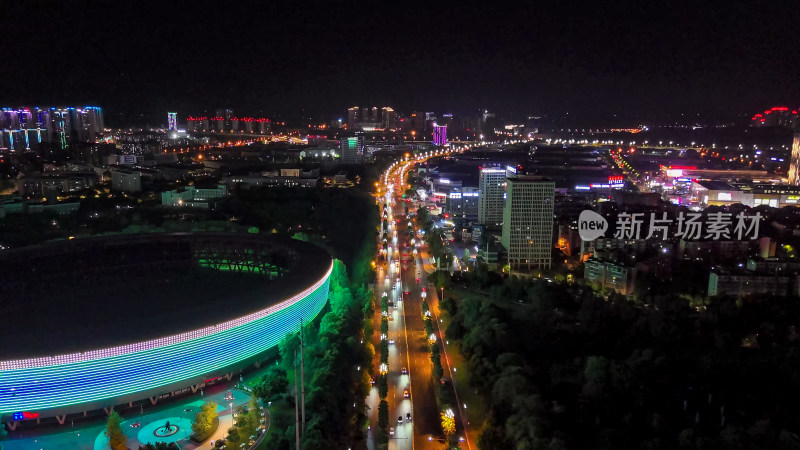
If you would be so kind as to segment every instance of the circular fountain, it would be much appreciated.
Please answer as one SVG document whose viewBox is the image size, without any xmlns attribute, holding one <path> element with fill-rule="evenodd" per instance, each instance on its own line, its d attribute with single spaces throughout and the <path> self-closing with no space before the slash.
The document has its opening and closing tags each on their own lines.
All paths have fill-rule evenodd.
<svg viewBox="0 0 800 450">
<path fill-rule="evenodd" d="M 177 425 L 173 425 L 168 421 L 166 421 L 165 425 L 157 428 L 153 431 L 153 434 L 158 437 L 164 437 L 171 436 L 177 433 L 181 429 Z"/>
</svg>

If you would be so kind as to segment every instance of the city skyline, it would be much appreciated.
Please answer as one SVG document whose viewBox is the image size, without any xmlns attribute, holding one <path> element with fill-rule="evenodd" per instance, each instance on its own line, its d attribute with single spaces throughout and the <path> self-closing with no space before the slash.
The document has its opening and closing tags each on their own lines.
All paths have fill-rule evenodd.
<svg viewBox="0 0 800 450">
<path fill-rule="evenodd" d="M 395 450 L 622 449 L 786 449 L 800 447 L 796 370 L 800 363 L 800 62 L 800 48 L 793 41 L 800 10 L 790 2 L 627 2 L 435 3 L 253 2 L 132 3 L 85 1 L 5 3 L 0 25 L 8 38 L 0 87 L 0 302 L 0 338 L 0 450 L 41 448 L 166 450 L 224 448 Z"/>
<path fill-rule="evenodd" d="M 214 105 L 255 112 L 318 115 L 336 114 L 353 104 L 392 105 L 400 111 L 423 110 L 463 112 L 485 108 L 508 114 L 579 115 L 602 118 L 696 114 L 726 117 L 756 112 L 772 105 L 800 106 L 800 83 L 796 79 L 798 51 L 784 36 L 800 18 L 797 11 L 786 4 L 754 5 L 742 3 L 719 8 L 706 4 L 639 5 L 622 3 L 610 6 L 573 8 L 558 4 L 531 5 L 526 8 L 493 8 L 439 4 L 418 8 L 402 4 L 365 9 L 309 4 L 307 8 L 272 5 L 247 6 L 209 14 L 202 4 L 190 9 L 159 5 L 158 15 L 143 7 L 93 3 L 91 8 L 73 5 L 13 5 L 2 26 L 15 36 L 30 24 L 16 18 L 33 12 L 38 32 L 26 36 L 25 45 L 9 47 L 9 60 L 22 69 L 8 72 L 1 97 L 11 104 L 65 104 L 86 102 L 104 105 L 111 113 L 109 119 L 163 116 L 163 111 L 180 111 L 185 117 Z M 82 44 L 80 29 L 92 29 L 92 39 Z M 152 33 L 137 28 L 147 22 Z"/>
</svg>

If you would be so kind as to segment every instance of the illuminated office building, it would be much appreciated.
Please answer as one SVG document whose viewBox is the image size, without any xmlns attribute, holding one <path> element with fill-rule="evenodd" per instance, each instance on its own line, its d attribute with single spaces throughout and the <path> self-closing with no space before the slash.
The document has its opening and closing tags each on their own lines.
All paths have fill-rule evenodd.
<svg viewBox="0 0 800 450">
<path fill-rule="evenodd" d="M 363 136 L 356 136 L 352 137 L 343 137 L 340 144 L 341 156 L 341 162 L 344 164 L 363 164 L 364 160 L 364 140 Z"/>
<path fill-rule="evenodd" d="M 499 168 L 484 168 L 480 170 L 479 181 L 479 186 L 480 194 L 478 208 L 478 223 L 491 227 L 498 227 L 502 222 L 505 191 L 505 184 L 506 170 Z"/>
<path fill-rule="evenodd" d="M 532 268 L 549 269 L 552 263 L 554 202 L 555 186 L 554 182 L 539 176 L 510 176 L 506 181 L 506 192 L 507 196 L 503 212 L 503 222 L 501 242 L 508 252 L 508 263 L 513 268 Z"/>
</svg>

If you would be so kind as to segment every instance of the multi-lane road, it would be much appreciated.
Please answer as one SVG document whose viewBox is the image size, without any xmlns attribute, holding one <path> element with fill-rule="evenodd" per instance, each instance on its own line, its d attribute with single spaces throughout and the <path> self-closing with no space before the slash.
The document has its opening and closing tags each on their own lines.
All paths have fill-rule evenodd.
<svg viewBox="0 0 800 450">
<path fill-rule="evenodd" d="M 427 283 L 427 275 L 433 268 L 428 263 L 427 249 L 412 225 L 417 206 L 402 199 L 407 172 L 415 163 L 444 152 L 419 156 L 416 160 L 396 164 L 389 169 L 379 184 L 377 196 L 382 218 L 381 227 L 386 223 L 387 235 L 383 255 L 379 252 L 374 293 L 377 305 L 374 320 L 376 331 L 373 342 L 377 351 L 373 364 L 377 374 L 380 362 L 380 339 L 390 340 L 387 378 L 389 387 L 387 398 L 390 430 L 389 449 L 442 449 L 444 440 L 441 431 L 441 412 L 435 396 L 439 380 L 434 380 L 429 348 L 429 338 L 426 334 L 421 304 L 423 297 L 435 304 L 436 294 Z M 367 404 L 370 408 L 368 448 L 376 448 L 375 436 L 378 429 L 378 383 L 371 389 Z M 380 337 L 380 300 L 385 294 L 390 301 L 388 334 Z M 468 426 L 457 406 L 452 404 L 455 415 L 457 436 L 469 436 L 464 427 Z M 451 373 L 446 356 L 446 348 L 440 347 L 445 374 Z M 437 326 L 437 345 L 445 345 Z M 468 438 L 462 442 L 462 448 L 473 448 Z"/>
</svg>

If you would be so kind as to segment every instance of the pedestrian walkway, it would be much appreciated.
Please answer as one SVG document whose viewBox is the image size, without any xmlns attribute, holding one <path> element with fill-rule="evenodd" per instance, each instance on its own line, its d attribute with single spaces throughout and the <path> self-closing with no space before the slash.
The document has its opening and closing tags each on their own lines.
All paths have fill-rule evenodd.
<svg viewBox="0 0 800 450">
<path fill-rule="evenodd" d="M 128 437 L 128 448 L 135 449 L 149 442 L 176 442 L 182 449 L 189 450 L 202 449 L 207 450 L 212 448 L 210 441 L 224 438 L 228 430 L 233 424 L 232 409 L 249 404 L 251 396 L 246 392 L 236 389 L 230 389 L 233 399 L 225 400 L 227 390 L 223 390 L 201 397 L 194 395 L 170 404 L 163 408 L 138 412 L 121 414 L 124 420 L 122 424 L 123 433 Z M 104 436 L 105 426 L 104 420 L 97 423 L 66 431 L 61 428 L 34 428 L 10 434 L 7 440 L 2 441 L 2 450 L 30 450 L 34 449 L 53 450 L 108 450 L 108 439 Z M 191 424 L 201 405 L 208 400 L 217 401 L 220 418 L 219 428 L 210 439 L 199 445 L 190 442 L 188 438 L 191 432 Z M 152 432 L 165 424 L 168 419 L 171 425 L 177 425 L 180 429 L 175 435 L 164 437 L 156 437 Z"/>
</svg>

